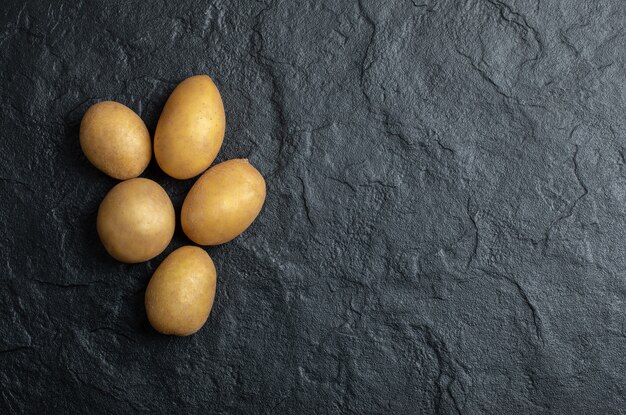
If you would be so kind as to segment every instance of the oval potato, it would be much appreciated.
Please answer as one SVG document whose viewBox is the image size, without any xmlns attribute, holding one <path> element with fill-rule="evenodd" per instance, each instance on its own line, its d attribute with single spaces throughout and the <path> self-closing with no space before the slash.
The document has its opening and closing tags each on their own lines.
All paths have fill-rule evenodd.
<svg viewBox="0 0 626 415">
<path fill-rule="evenodd" d="M 171 334 L 181 336 L 191 335 L 199 330 L 204 324 L 208 318 L 214 301 L 216 286 L 216 272 L 214 264 L 210 257 L 203 249 L 193 246 L 184 246 L 171 253 L 157 268 L 148 284 L 145 295 L 145 304 L 147 316 L 150 323 L 156 330 L 164 334 Z"/>
<path fill-rule="evenodd" d="M 152 154 L 152 146 L 149 133 L 144 122 L 134 111 L 122 104 L 111 101 L 103 101 L 95 104 L 88 109 L 81 120 L 80 131 L 80 145 L 88 160 L 97 168 L 113 178 L 124 180 L 139 176 L 149 164 Z"/>
<path fill-rule="evenodd" d="M 217 156 L 223 141 L 225 130 L 225 113 L 220 93 L 210 77 L 206 75 L 197 75 L 184 80 L 176 87 L 166 102 L 156 128 L 154 143 L 154 149 L 157 162 L 163 171 L 172 177 L 179 179 L 187 179 L 195 176 L 207 169 Z"/>
<path fill-rule="evenodd" d="M 119 183 L 113 187 L 101 202 L 97 217 L 97 231 L 104 246 L 111 256 L 122 262 L 129 263 L 136 263 L 146 261 L 160 254 L 167 246 L 173 237 L 175 225 L 175 214 L 173 206 L 165 190 L 158 184 L 151 180 L 143 178 L 136 178 Z"/>
<path fill-rule="evenodd" d="M 234 239 L 250 226 L 260 212 L 266 196 L 266 185 L 262 176 L 246 159 L 234 159 L 217 164 L 203 174 L 191 188 L 183 203 L 181 214 L 181 222 L 184 233 L 193 241 L 201 245 L 219 245 Z"/>
</svg>

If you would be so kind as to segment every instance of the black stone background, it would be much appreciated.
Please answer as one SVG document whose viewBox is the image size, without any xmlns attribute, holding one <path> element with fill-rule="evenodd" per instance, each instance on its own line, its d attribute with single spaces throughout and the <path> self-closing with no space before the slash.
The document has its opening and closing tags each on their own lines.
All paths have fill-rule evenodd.
<svg viewBox="0 0 626 415">
<path fill-rule="evenodd" d="M 0 35 L 1 145 L 0 405 L 3 413 L 213 413 L 626 414 L 626 88 L 626 3 L 622 1 L 475 0 L 186 2 L 3 1 Z M 227 114 L 227 134 L 218 160 L 247 156 L 267 178 L 268 197 L 262 214 L 252 227 L 231 244 L 208 249 L 218 268 L 217 299 L 208 323 L 197 335 L 185 339 L 159 335 L 149 327 L 143 306 L 144 287 L 161 260 L 175 248 L 190 243 L 179 229 L 169 249 L 156 259 L 136 266 L 118 263 L 106 254 L 95 233 L 96 208 L 115 182 L 90 165 L 79 148 L 78 129 L 83 112 L 98 100 L 115 99 L 138 111 L 152 133 L 167 96 L 182 78 L 203 72 L 212 76 L 221 90 Z M 178 210 L 192 182 L 167 178 L 153 162 L 144 175 L 163 184 Z"/>
</svg>

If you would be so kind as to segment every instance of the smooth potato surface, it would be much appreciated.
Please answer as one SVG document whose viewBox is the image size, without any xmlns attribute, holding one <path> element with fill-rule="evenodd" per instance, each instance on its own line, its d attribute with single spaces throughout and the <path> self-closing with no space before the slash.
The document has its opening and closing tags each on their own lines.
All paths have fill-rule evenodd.
<svg viewBox="0 0 626 415">
<path fill-rule="evenodd" d="M 152 326 L 161 333 L 182 336 L 190 335 L 198 331 L 204 324 L 208 318 L 214 301 L 216 286 L 216 269 L 210 257 L 203 249 L 193 246 L 184 246 L 171 253 L 159 266 L 154 273 L 147 287 L 145 295 L 145 304 L 147 316 Z"/>
<path fill-rule="evenodd" d="M 158 255 L 167 247 L 173 236 L 175 225 L 175 214 L 173 206 L 165 190 L 158 184 L 152 180 L 141 178 L 135 178 L 118 184 L 106 195 L 99 208 L 97 219 L 97 230 L 101 240 L 109 254 L 121 262 L 134 263 L 146 261 Z"/>
<path fill-rule="evenodd" d="M 262 175 L 245 159 L 234 159 L 216 165 L 203 174 L 192 187 L 184 201 L 181 214 L 181 221 L 184 233 L 193 241 L 201 245 L 219 245 L 234 239 L 250 226 L 260 212 L 266 196 L 266 186 Z"/>
<path fill-rule="evenodd" d="M 122 180 L 137 177 L 143 172 L 149 163 L 152 153 L 152 146 L 149 133 L 142 119 L 129 108 L 119 103 L 111 101 L 104 101 L 93 105 L 86 112 L 81 120 L 80 131 L 80 142 L 82 150 L 90 162 L 97 168 L 111 177 Z"/>
<path fill-rule="evenodd" d="M 223 141 L 225 130 L 225 113 L 220 93 L 210 77 L 206 75 L 197 75 L 184 80 L 173 91 L 166 103 L 158 122 L 155 134 L 154 145 L 155 157 L 162 170 L 169 175 L 178 179 L 187 179 L 195 176 L 207 169 L 217 156 Z"/>
</svg>

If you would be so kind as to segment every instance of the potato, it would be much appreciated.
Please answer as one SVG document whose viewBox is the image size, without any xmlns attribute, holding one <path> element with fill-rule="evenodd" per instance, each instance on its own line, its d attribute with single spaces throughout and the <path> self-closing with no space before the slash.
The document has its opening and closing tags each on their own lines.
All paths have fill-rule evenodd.
<svg viewBox="0 0 626 415">
<path fill-rule="evenodd" d="M 250 226 L 261 210 L 266 196 L 266 185 L 262 176 L 246 159 L 234 159 L 216 165 L 203 174 L 192 187 L 184 201 L 181 214 L 182 227 L 185 234 L 193 241 L 201 245 L 218 245 L 232 240 Z"/>
<path fill-rule="evenodd" d="M 152 153 L 152 147 L 149 133 L 142 119 L 129 108 L 119 103 L 111 101 L 103 101 L 95 104 L 88 109 L 82 119 L 80 127 L 80 145 L 88 160 L 97 168 L 111 177 L 122 180 L 137 177 L 143 172 L 149 163 Z"/>
<path fill-rule="evenodd" d="M 122 262 L 135 263 L 146 261 L 158 255 L 167 247 L 173 236 L 175 225 L 175 214 L 173 206 L 167 194 L 162 187 L 155 182 L 145 178 L 135 178 L 118 184 L 110 190 L 100 205 L 97 217 L 97 231 L 104 246 L 111 256 Z"/>
<path fill-rule="evenodd" d="M 187 179 L 195 176 L 207 169 L 217 156 L 223 141 L 225 130 L 225 113 L 220 93 L 210 77 L 202 74 L 185 79 L 174 90 L 167 101 L 158 122 L 155 134 L 154 147 L 156 160 L 163 171 L 174 178 L 181 179 Z"/>
<path fill-rule="evenodd" d="M 157 268 L 148 284 L 145 295 L 145 304 L 147 316 L 150 323 L 156 330 L 164 334 L 171 334 L 179 336 L 186 336 L 197 332 L 204 324 L 208 318 L 214 301 L 216 286 L 216 269 L 210 257 L 203 249 L 193 246 L 184 246 L 171 253 Z"/>
</svg>

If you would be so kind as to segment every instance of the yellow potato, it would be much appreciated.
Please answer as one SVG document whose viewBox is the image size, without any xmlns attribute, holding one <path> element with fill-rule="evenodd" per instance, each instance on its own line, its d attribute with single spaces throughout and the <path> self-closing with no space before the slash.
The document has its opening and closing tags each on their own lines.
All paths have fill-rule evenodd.
<svg viewBox="0 0 626 415">
<path fill-rule="evenodd" d="M 190 335 L 198 331 L 204 324 L 208 318 L 214 301 L 216 286 L 216 269 L 210 257 L 203 249 L 193 246 L 185 246 L 174 251 L 161 263 L 154 273 L 147 287 L 145 295 L 145 306 L 148 319 L 153 327 L 161 333 L 182 336 Z"/>
<path fill-rule="evenodd" d="M 175 214 L 173 206 L 165 190 L 155 182 L 145 178 L 135 178 L 118 184 L 110 190 L 100 205 L 97 218 L 97 230 L 101 240 L 109 254 L 121 262 L 134 263 L 146 261 L 158 255 L 167 247 L 173 236 L 175 225 Z"/>
<path fill-rule="evenodd" d="M 105 101 L 93 105 L 87 110 L 82 119 L 80 127 L 80 142 L 82 150 L 90 162 L 97 168 L 111 177 L 122 180 L 137 177 L 143 172 L 149 163 L 152 153 L 152 147 L 149 133 L 142 119 L 129 108 L 119 103 L 111 101 Z"/>
<path fill-rule="evenodd" d="M 246 159 L 234 159 L 216 165 L 203 174 L 192 187 L 184 201 L 181 214 L 181 220 L 184 233 L 193 241 L 201 245 L 218 245 L 232 240 L 250 226 L 261 210 L 266 196 L 266 185 L 262 176 Z"/>
<path fill-rule="evenodd" d="M 207 169 L 217 156 L 223 141 L 225 130 L 225 113 L 220 93 L 210 77 L 206 75 L 197 75 L 184 80 L 173 91 L 166 103 L 158 122 L 155 134 L 154 145 L 155 157 L 162 170 L 169 175 L 178 179 L 187 179 L 195 176 Z"/>
</svg>

